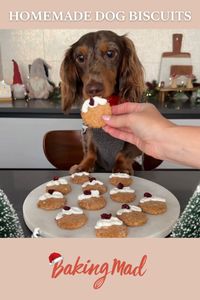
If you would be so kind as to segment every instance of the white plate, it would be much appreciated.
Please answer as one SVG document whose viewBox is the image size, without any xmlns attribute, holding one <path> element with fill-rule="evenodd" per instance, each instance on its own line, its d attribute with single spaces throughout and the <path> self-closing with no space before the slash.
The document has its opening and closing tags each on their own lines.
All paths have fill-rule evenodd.
<svg viewBox="0 0 200 300">
<path fill-rule="evenodd" d="M 23 211 L 24 219 L 29 229 L 32 231 L 37 227 L 39 227 L 43 237 L 74 237 L 79 238 L 83 237 L 87 238 L 95 236 L 94 226 L 102 213 L 111 213 L 115 216 L 116 211 L 121 208 L 121 204 L 111 200 L 108 193 L 104 194 L 107 202 L 106 207 L 98 211 L 89 211 L 85 210 L 85 213 L 88 217 L 88 222 L 84 227 L 74 230 L 63 230 L 58 227 L 55 221 L 55 217 L 60 210 L 50 211 L 46 211 L 37 207 L 38 198 L 45 192 L 46 183 L 44 183 L 30 192 L 30 193 L 26 198 L 23 205 Z M 128 237 L 164 237 L 168 235 L 179 217 L 180 209 L 179 202 L 173 194 L 162 186 L 148 180 L 137 177 L 134 177 L 133 184 L 130 186 L 135 189 L 137 197 L 133 204 L 137 205 L 139 201 L 143 196 L 144 192 L 149 192 L 154 196 L 165 198 L 167 205 L 167 212 L 161 215 L 154 216 L 152 215 L 148 215 L 148 220 L 145 225 L 128 229 Z M 69 206 L 77 206 L 77 196 L 82 193 L 81 185 L 70 184 L 72 185 L 72 192 L 66 196 Z M 104 182 L 109 191 L 113 186 L 108 183 L 108 178 L 110 174 L 106 173 L 94 173 L 90 175 Z M 68 175 L 66 179 L 70 182 Z"/>
</svg>

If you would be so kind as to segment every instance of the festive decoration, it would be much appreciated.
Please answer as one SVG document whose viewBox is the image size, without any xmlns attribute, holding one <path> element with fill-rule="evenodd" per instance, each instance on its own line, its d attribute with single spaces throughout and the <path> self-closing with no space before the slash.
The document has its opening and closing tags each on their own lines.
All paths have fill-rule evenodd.
<svg viewBox="0 0 200 300">
<path fill-rule="evenodd" d="M 21 226 L 17 215 L 14 209 L 10 203 L 7 197 L 3 191 L 1 189 L 0 192 L 0 238 L 24 237 L 23 231 Z"/>
<path fill-rule="evenodd" d="M 13 95 L 14 99 L 24 99 L 26 95 L 26 90 L 25 86 L 22 81 L 21 76 L 17 62 L 14 59 L 12 60 L 13 64 L 13 82 L 12 87 Z"/>
<path fill-rule="evenodd" d="M 11 89 L 10 85 L 6 84 L 4 80 L 3 80 L 1 81 L 0 82 L 0 101 L 6 100 L 10 101 L 12 99 L 11 90 Z"/>
<path fill-rule="evenodd" d="M 157 97 L 159 91 L 158 88 L 158 84 L 156 80 L 151 81 L 153 82 L 146 82 L 147 89 L 146 90 L 144 96 L 146 98 L 152 98 Z"/>
<path fill-rule="evenodd" d="M 19 72 L 19 67 L 17 63 L 14 59 L 12 59 L 13 65 L 13 85 L 16 84 L 23 84 L 21 77 L 20 70 Z"/>
<path fill-rule="evenodd" d="M 170 78 L 170 87 L 174 89 L 178 88 L 177 87 L 177 80 L 178 76 L 176 74 L 172 74 L 172 76 Z"/>
<path fill-rule="evenodd" d="M 50 94 L 48 99 L 54 102 L 59 103 L 61 100 L 61 89 L 60 84 L 58 87 L 54 87 L 53 92 Z"/>
<path fill-rule="evenodd" d="M 198 88 L 196 94 L 196 99 L 195 100 L 198 105 L 200 102 L 200 88 Z"/>
<path fill-rule="evenodd" d="M 173 229 L 171 235 L 171 237 L 180 238 L 196 238 L 200 237 L 200 185 L 198 185 L 196 189 L 184 211 L 176 224 Z"/>
<path fill-rule="evenodd" d="M 53 92 L 55 85 L 49 78 L 49 70 L 51 67 L 47 62 L 40 58 L 36 58 L 31 65 L 30 70 L 28 86 L 29 94 L 30 99 L 48 99 L 51 93 Z"/>
<path fill-rule="evenodd" d="M 186 88 L 191 89 L 193 88 L 193 82 L 192 82 L 195 77 L 192 73 L 191 75 L 187 75 L 187 81 Z"/>
<path fill-rule="evenodd" d="M 52 265 L 53 265 L 57 263 L 62 260 L 63 260 L 63 258 L 60 253 L 54 252 L 50 254 L 49 257 L 49 264 Z"/>
</svg>

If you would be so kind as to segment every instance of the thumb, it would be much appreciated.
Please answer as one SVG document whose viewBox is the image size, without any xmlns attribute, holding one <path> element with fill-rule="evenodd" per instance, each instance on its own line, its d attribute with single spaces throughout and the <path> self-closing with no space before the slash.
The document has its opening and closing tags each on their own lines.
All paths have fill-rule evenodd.
<svg viewBox="0 0 200 300">
<path fill-rule="evenodd" d="M 102 118 L 105 122 L 105 123 L 111 127 L 119 128 L 124 127 L 130 127 L 129 114 L 126 114 L 122 115 L 103 115 Z"/>
</svg>

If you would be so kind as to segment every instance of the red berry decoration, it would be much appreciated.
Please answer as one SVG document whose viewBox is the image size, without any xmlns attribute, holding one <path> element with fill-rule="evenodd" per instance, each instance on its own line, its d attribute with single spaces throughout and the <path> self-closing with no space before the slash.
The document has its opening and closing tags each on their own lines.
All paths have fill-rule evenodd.
<svg viewBox="0 0 200 300">
<path fill-rule="evenodd" d="M 130 209 L 130 206 L 128 204 L 124 204 L 120 207 L 123 209 Z"/>
<path fill-rule="evenodd" d="M 89 180 L 91 182 L 97 179 L 94 177 L 90 177 Z"/>
<path fill-rule="evenodd" d="M 70 207 L 68 206 L 64 206 L 63 209 L 66 210 L 70 210 Z"/>
<path fill-rule="evenodd" d="M 102 214 L 101 215 L 101 219 L 111 219 L 112 215 L 111 213 L 109 214 L 104 213 Z"/>
<path fill-rule="evenodd" d="M 144 195 L 144 197 L 152 197 L 152 194 L 148 192 L 145 192 Z"/>
<path fill-rule="evenodd" d="M 53 189 L 49 189 L 48 192 L 49 194 L 53 194 L 55 190 Z"/>
<path fill-rule="evenodd" d="M 94 106 L 95 101 L 94 100 L 91 96 L 89 103 L 90 106 Z"/>
<path fill-rule="evenodd" d="M 91 191 L 90 190 L 86 190 L 82 193 L 84 193 L 84 195 L 91 195 Z"/>
<path fill-rule="evenodd" d="M 55 181 L 59 179 L 59 177 L 58 176 L 54 176 L 53 179 Z"/>
<path fill-rule="evenodd" d="M 122 183 L 118 183 L 117 188 L 119 189 L 123 189 L 124 185 Z"/>
</svg>

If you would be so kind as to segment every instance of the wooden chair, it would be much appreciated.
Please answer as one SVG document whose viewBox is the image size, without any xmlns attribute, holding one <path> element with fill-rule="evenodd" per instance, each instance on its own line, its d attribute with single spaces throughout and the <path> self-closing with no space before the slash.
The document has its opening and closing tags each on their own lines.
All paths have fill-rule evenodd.
<svg viewBox="0 0 200 300">
<path fill-rule="evenodd" d="M 58 130 L 54 131 L 50 131 L 46 133 L 43 139 L 43 149 L 46 157 L 51 164 L 55 167 L 60 170 L 69 170 L 69 169 L 72 165 L 77 164 L 82 160 L 83 156 L 82 144 L 81 139 L 81 133 L 80 131 L 72 130 L 66 131 L 68 130 Z"/>
<path fill-rule="evenodd" d="M 66 131 L 68 130 L 59 130 L 55 131 L 50 131 L 46 133 L 43 139 L 43 149 L 46 157 L 51 164 L 55 167 L 60 170 L 69 170 L 71 166 L 78 163 L 82 160 L 83 156 L 82 144 L 81 139 L 82 141 L 81 133 L 80 131 L 72 130 Z M 154 169 L 160 165 L 162 161 L 149 156 L 145 154 L 143 156 L 143 161 L 142 166 L 136 162 L 134 162 L 133 167 L 134 170 L 150 170 Z"/>
</svg>

